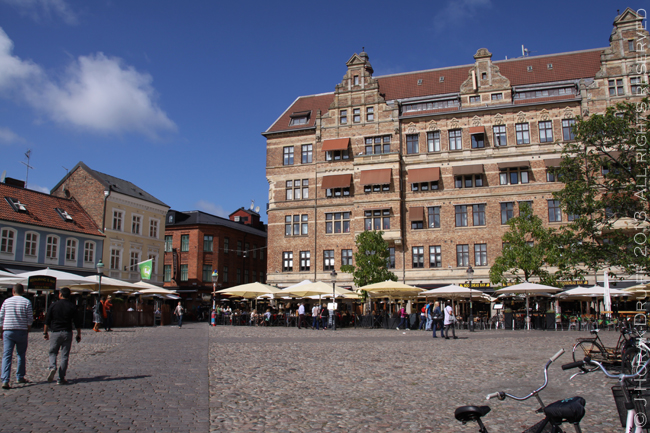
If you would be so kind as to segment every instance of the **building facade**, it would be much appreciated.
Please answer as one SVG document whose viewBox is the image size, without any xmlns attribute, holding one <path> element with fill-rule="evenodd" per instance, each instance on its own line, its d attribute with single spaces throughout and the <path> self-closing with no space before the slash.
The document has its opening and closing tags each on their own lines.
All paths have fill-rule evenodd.
<svg viewBox="0 0 650 433">
<path fill-rule="evenodd" d="M 267 233 L 258 213 L 254 211 L 241 208 L 231 214 L 228 219 L 216 216 L 200 211 L 181 212 L 173 210 L 168 211 L 165 226 L 164 287 L 182 291 L 211 292 L 213 287 L 212 273 L 215 269 L 218 273 L 216 284 L 217 290 L 251 282 L 266 282 L 266 261 Z"/>
<path fill-rule="evenodd" d="M 164 222 L 169 206 L 130 182 L 91 169 L 81 161 L 51 190 L 52 196 L 74 198 L 86 210 L 97 226 L 102 227 L 107 238 L 100 256 L 105 266 L 105 272 L 109 277 L 132 282 L 140 281 L 139 267 L 135 264 L 150 259 L 154 260 L 150 283 L 162 285 L 162 266 L 160 262 L 164 248 Z"/>
<path fill-rule="evenodd" d="M 57 197 L 26 189 L 23 182 L 7 179 L 4 183 L 0 183 L 0 269 L 16 273 L 31 271 L 48 267 L 81 275 L 96 274 L 95 267 L 98 254 L 102 252 L 105 237 L 91 218 L 76 200 Z"/>
<path fill-rule="evenodd" d="M 576 117 L 599 113 L 618 102 L 638 100 L 640 85 L 648 82 L 647 69 L 637 67 L 648 51 L 648 32 L 642 28 L 642 17 L 628 8 L 615 19 L 608 47 L 567 53 L 494 61 L 490 52 L 483 47 L 476 52 L 473 63 L 461 66 L 375 77 L 367 53 L 355 54 L 347 62 L 347 72 L 332 93 L 299 97 L 263 135 L 267 138 L 267 179 L 269 183 L 269 222 L 268 283 L 286 286 L 308 279 L 329 281 L 332 269 L 339 272 L 338 281 L 351 284 L 352 275 L 340 273 L 340 266 L 352 262 L 355 235 L 365 230 L 382 230 L 390 248 L 389 266 L 401 281 L 426 287 L 465 282 L 468 265 L 474 267 L 474 283 L 489 283 L 489 268 L 502 249 L 501 236 L 508 230 L 507 221 L 518 214 L 520 205 L 526 201 L 548 226 L 564 224 L 569 220 L 551 194 L 562 186 L 547 169 L 558 165 L 564 143 L 574 139 L 572 129 Z"/>
</svg>

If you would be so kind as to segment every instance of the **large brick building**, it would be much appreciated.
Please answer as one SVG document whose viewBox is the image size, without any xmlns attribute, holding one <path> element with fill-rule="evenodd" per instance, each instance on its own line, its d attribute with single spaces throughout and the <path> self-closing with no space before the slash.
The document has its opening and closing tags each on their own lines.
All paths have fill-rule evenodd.
<svg viewBox="0 0 650 433">
<path fill-rule="evenodd" d="M 364 230 L 383 230 L 391 250 L 390 266 L 402 282 L 427 286 L 465 282 L 467 266 L 475 268 L 474 282 L 488 282 L 489 267 L 500 252 L 507 220 L 517 215 L 521 202 L 529 202 L 535 212 L 550 226 L 566 223 L 568 218 L 551 195 L 562 186 L 546 168 L 557 165 L 564 142 L 574 139 L 571 127 L 577 116 L 604 112 L 608 106 L 635 98 L 641 83 L 647 82 L 647 70 L 635 67 L 646 59 L 648 32 L 642 29 L 642 17 L 628 8 L 615 19 L 608 47 L 549 55 L 494 61 L 488 49 L 480 48 L 469 65 L 375 77 L 367 53 L 355 54 L 348 61 L 345 76 L 332 93 L 299 97 L 263 135 L 267 138 L 267 179 L 269 183 L 269 220 L 268 283 L 286 286 L 306 279 L 329 280 L 329 273 L 352 260 L 355 235 Z M 351 282 L 351 275 L 339 274 L 339 281 Z"/>
<path fill-rule="evenodd" d="M 162 284 L 162 269 L 159 263 L 160 255 L 163 251 L 163 222 L 169 207 L 164 203 L 131 182 L 92 169 L 80 161 L 51 191 L 53 196 L 72 198 L 79 202 L 97 225 L 102 228 L 107 237 L 102 252 L 98 254 L 98 259 L 102 259 L 105 266 L 105 274 L 112 278 L 134 282 L 140 281 L 139 267 L 135 264 L 149 259 L 153 259 L 153 269 L 150 282 Z"/>
<path fill-rule="evenodd" d="M 267 235 L 265 226 L 260 220 L 260 215 L 255 211 L 241 208 L 231 214 L 228 219 L 216 216 L 200 211 L 190 211 L 182 212 L 171 210 L 167 214 L 165 229 L 164 286 L 182 291 L 197 291 L 206 293 L 212 291 L 212 270 L 218 270 L 218 289 L 226 288 L 245 283 L 266 281 L 266 257 Z"/>
</svg>

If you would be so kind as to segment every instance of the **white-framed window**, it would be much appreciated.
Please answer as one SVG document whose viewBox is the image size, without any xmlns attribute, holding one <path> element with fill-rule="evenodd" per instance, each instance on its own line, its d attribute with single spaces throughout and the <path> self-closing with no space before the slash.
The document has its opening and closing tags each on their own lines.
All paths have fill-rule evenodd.
<svg viewBox="0 0 650 433">
<path fill-rule="evenodd" d="M 38 233 L 32 232 L 27 232 L 25 236 L 25 256 L 29 256 L 36 257 L 38 254 L 38 243 L 39 237 Z"/>
<path fill-rule="evenodd" d="M 529 127 L 529 123 L 518 123 L 515 125 L 516 133 L 516 141 L 518 145 L 523 144 L 530 144 Z"/>
<path fill-rule="evenodd" d="M 427 132 L 427 151 L 430 152 L 439 152 L 440 150 L 440 131 L 433 131 L 431 132 Z"/>
<path fill-rule="evenodd" d="M 474 246 L 474 250 L 475 266 L 487 266 L 487 244 L 475 244 Z"/>
<path fill-rule="evenodd" d="M 85 241 L 84 246 L 84 262 L 87 263 L 94 263 L 95 259 L 95 242 L 89 241 Z"/>
<path fill-rule="evenodd" d="M 295 180 L 290 180 L 286 181 L 286 185 L 285 200 L 294 200 L 309 199 L 309 179 L 297 179 Z"/>
<path fill-rule="evenodd" d="M 68 261 L 76 261 L 77 257 L 77 247 L 78 243 L 76 239 L 70 238 L 66 240 L 66 247 L 65 260 Z"/>
<path fill-rule="evenodd" d="M 59 239 L 57 236 L 52 235 L 48 235 L 46 239 L 46 259 L 54 260 L 58 259 Z"/>
<path fill-rule="evenodd" d="M 16 231 L 12 229 L 7 228 L 3 228 L 0 233 L 0 253 L 10 254 L 14 254 L 15 248 Z"/>
<path fill-rule="evenodd" d="M 609 92 L 609 96 L 617 96 L 624 95 L 623 79 L 609 79 L 608 82 Z"/>
<path fill-rule="evenodd" d="M 449 137 L 449 150 L 461 150 L 462 148 L 462 131 L 459 129 L 454 129 L 456 130 L 452 130 L 448 131 Z"/>
<path fill-rule="evenodd" d="M 123 222 L 124 212 L 119 210 L 113 210 L 113 220 L 112 229 L 118 231 L 123 231 Z"/>
<path fill-rule="evenodd" d="M 529 183 L 529 172 L 528 168 L 511 168 L 509 169 L 501 170 L 500 175 L 500 185 L 517 184 L 524 184 Z"/>
<path fill-rule="evenodd" d="M 506 146 L 507 144 L 506 126 L 504 125 L 495 125 L 493 128 L 495 146 L 500 146 L 498 147 Z"/>
<path fill-rule="evenodd" d="M 113 270 L 120 270 L 121 260 L 121 251 L 120 249 L 112 248 L 110 252 L 110 269 Z"/>
<path fill-rule="evenodd" d="M 134 272 L 139 271 L 139 269 L 137 265 L 141 260 L 140 259 L 140 252 L 136 251 L 131 251 L 130 254 L 130 264 L 129 271 Z"/>
<path fill-rule="evenodd" d="M 575 119 L 566 119 L 562 121 L 563 137 L 564 141 L 570 141 L 575 139 L 574 128 L 576 123 Z"/>
<path fill-rule="evenodd" d="M 140 235 L 141 233 L 142 218 L 141 215 L 136 214 L 132 214 L 132 233 Z"/>
<path fill-rule="evenodd" d="M 549 142 L 553 142 L 553 128 L 552 121 L 541 121 L 538 123 L 539 131 L 540 143 Z"/>
<path fill-rule="evenodd" d="M 149 237 L 158 239 L 158 234 L 159 220 L 157 219 L 150 219 L 149 222 Z"/>
</svg>

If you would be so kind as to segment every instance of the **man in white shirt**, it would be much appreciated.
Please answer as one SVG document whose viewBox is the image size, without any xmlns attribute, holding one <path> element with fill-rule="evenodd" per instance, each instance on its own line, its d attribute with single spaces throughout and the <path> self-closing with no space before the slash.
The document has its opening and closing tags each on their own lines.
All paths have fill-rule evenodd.
<svg viewBox="0 0 650 433">
<path fill-rule="evenodd" d="M 302 326 L 306 328 L 306 325 L 304 321 L 305 319 L 305 308 L 303 303 L 302 302 L 299 306 L 298 311 L 298 329 L 301 329 L 301 325 Z"/>
<path fill-rule="evenodd" d="M 319 315 L 320 317 L 320 308 L 318 304 L 316 304 L 312 309 L 312 320 L 313 318 L 312 325 L 312 329 L 314 329 L 318 330 L 319 328 L 319 324 L 320 320 Z"/>
<path fill-rule="evenodd" d="M 16 377 L 18 383 L 30 383 L 25 377 L 26 370 L 25 357 L 28 344 L 28 333 L 33 322 L 33 311 L 31 302 L 22 296 L 24 292 L 24 288 L 22 284 L 16 284 L 13 288 L 12 292 L 13 296 L 5 300 L 0 311 L 0 326 L 2 326 L 0 333 L 0 339 L 4 339 L 1 382 L 2 380 L 2 389 L 10 389 L 9 383 L 11 374 L 12 358 L 13 352 L 15 347 L 17 354 L 17 366 Z"/>
<path fill-rule="evenodd" d="M 444 323 L 445 339 L 449 339 L 448 331 L 451 328 L 453 336 L 453 339 L 457 339 L 455 332 L 455 322 L 456 320 L 451 306 L 448 303 L 444 311 Z"/>
</svg>

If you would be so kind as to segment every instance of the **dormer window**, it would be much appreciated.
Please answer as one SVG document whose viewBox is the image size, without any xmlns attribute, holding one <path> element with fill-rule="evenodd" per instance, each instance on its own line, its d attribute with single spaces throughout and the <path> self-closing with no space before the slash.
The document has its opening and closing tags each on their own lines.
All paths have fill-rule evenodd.
<svg viewBox="0 0 650 433">
<path fill-rule="evenodd" d="M 359 77 L 360 76 L 356 75 L 354 77 L 354 84 L 355 86 L 359 85 Z"/>
<path fill-rule="evenodd" d="M 305 111 L 301 112 L 296 112 L 291 114 L 290 126 L 304 125 L 308 123 L 310 118 L 311 111 Z"/>
<path fill-rule="evenodd" d="M 528 72 L 532 72 L 533 70 L 533 66 L 527 66 L 527 70 Z"/>
<path fill-rule="evenodd" d="M 21 202 L 17 199 L 6 197 L 5 198 L 6 200 L 10 205 L 14 211 L 19 212 L 27 212 L 27 208 L 25 204 L 19 203 Z"/>
<path fill-rule="evenodd" d="M 71 215 L 66 211 L 63 209 L 59 208 L 55 208 L 55 209 L 60 216 L 64 221 L 72 221 L 73 219 Z"/>
</svg>

